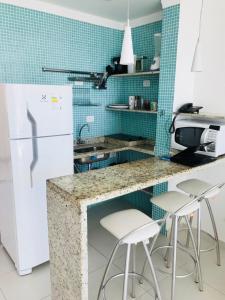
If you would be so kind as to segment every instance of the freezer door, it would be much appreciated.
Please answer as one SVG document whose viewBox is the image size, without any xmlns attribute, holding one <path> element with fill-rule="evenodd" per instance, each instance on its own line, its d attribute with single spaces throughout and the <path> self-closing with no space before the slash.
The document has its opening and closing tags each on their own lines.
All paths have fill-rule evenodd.
<svg viewBox="0 0 225 300">
<path fill-rule="evenodd" d="M 13 171 L 14 202 L 13 206 L 15 207 L 14 214 L 15 212 L 14 220 L 16 236 L 16 241 L 14 241 L 15 248 L 18 252 L 16 256 L 12 255 L 16 265 L 17 269 L 21 271 L 31 269 L 49 259 L 48 240 L 47 213 L 46 188 L 46 180 L 50 178 L 73 174 L 73 142 L 72 135 L 65 135 L 67 136 L 40 138 L 36 139 L 37 141 L 36 145 L 37 149 L 34 152 L 32 139 L 15 140 L 11 141 L 11 151 Z M 7 249 L 12 243 L 8 242 L 8 229 L 5 225 L 4 232 L 7 234 L 3 234 L 3 242 Z M 9 214 L 14 212 L 10 211 Z"/>
<path fill-rule="evenodd" d="M 35 85 L 22 85 L 8 84 L 6 85 L 0 85 L 0 101 L 5 102 L 6 110 L 6 114 L 8 115 L 9 137 L 11 139 L 29 138 L 33 136 L 42 137 L 48 136 L 70 134 L 73 132 L 72 112 L 72 86 L 57 86 Z"/>
</svg>

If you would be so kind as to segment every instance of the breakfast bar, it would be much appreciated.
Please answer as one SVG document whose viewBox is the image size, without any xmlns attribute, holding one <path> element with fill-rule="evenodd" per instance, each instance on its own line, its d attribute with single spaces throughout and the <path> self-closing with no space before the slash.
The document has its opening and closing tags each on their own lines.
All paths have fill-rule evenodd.
<svg viewBox="0 0 225 300">
<path fill-rule="evenodd" d="M 162 183 L 185 174 L 190 174 L 193 172 L 215 167 L 218 164 L 225 164 L 225 157 L 223 156 L 215 161 L 205 165 L 193 168 L 177 164 L 154 157 L 147 159 L 114 166 L 106 168 L 59 178 L 48 181 L 47 189 L 48 201 L 48 219 L 49 229 L 50 259 L 52 294 L 52 300 L 88 300 L 88 253 L 87 230 L 87 210 L 88 206 L 105 201 L 140 190 Z"/>
</svg>

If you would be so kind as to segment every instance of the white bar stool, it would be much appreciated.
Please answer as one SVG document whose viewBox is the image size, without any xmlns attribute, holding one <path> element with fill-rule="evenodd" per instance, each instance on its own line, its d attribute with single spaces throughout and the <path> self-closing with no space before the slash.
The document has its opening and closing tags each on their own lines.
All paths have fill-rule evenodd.
<svg viewBox="0 0 225 300">
<path fill-rule="evenodd" d="M 172 232 L 170 244 L 167 246 L 158 247 L 150 252 L 150 255 L 158 250 L 163 248 L 172 249 L 173 254 L 172 257 L 172 281 L 171 296 L 171 300 L 175 300 L 175 290 L 176 276 L 176 268 L 177 252 L 177 248 L 178 238 L 177 240 L 178 232 L 178 224 L 180 218 L 184 217 L 190 232 L 190 236 L 193 244 L 194 253 L 197 266 L 197 275 L 196 279 L 199 283 L 199 290 L 202 291 L 203 289 L 203 285 L 201 268 L 199 256 L 200 242 L 200 205 L 201 197 L 197 197 L 193 199 L 186 195 L 178 192 L 173 191 L 171 192 L 167 192 L 160 195 L 152 198 L 151 201 L 154 205 L 167 212 L 166 218 L 172 218 L 172 227 L 171 232 Z M 198 212 L 198 242 L 196 247 L 196 245 L 193 234 L 192 229 L 189 222 L 188 216 L 194 212 Z M 146 262 L 143 268 L 142 275 L 145 271 Z M 170 253 L 167 258 L 169 260 Z"/>
<path fill-rule="evenodd" d="M 203 252 L 207 252 L 216 249 L 217 259 L 217 266 L 221 266 L 220 246 L 217 228 L 213 212 L 209 200 L 219 194 L 224 185 L 222 184 L 216 187 L 219 187 L 215 189 L 214 189 L 212 193 L 207 194 L 204 198 L 204 200 L 206 203 L 210 217 L 213 229 L 214 235 L 214 237 L 208 233 L 204 232 L 206 234 L 212 239 L 215 241 L 215 247 L 214 247 L 207 249 L 202 249 L 199 251 Z M 214 187 L 214 186 L 204 181 L 197 179 L 190 179 L 179 183 L 177 186 L 179 189 L 187 194 L 192 197 L 195 197 Z M 189 231 L 187 235 L 186 245 L 187 249 L 189 246 L 190 236 Z M 190 219 L 190 225 L 192 226 L 194 214 L 191 214 Z"/>
<path fill-rule="evenodd" d="M 153 248 L 160 230 L 165 223 L 165 219 L 154 221 L 149 217 L 143 213 L 138 210 L 134 209 L 127 209 L 129 210 L 120 211 L 107 216 L 100 221 L 101 225 L 114 236 L 119 240 L 114 249 L 111 256 L 105 271 L 99 290 L 98 297 L 97 299 L 99 300 L 103 291 L 103 299 L 106 299 L 105 293 L 105 289 L 108 283 L 113 279 L 124 275 L 123 295 L 122 299 L 127 300 L 128 288 L 128 277 L 131 276 L 132 278 L 132 298 L 136 298 L 135 291 L 135 277 L 143 278 L 143 276 L 136 273 L 135 261 L 136 259 L 136 246 L 138 243 L 142 243 L 146 254 L 147 260 L 149 264 L 153 277 L 155 288 L 155 299 L 160 300 L 162 299 L 156 275 L 149 251 L 147 246 L 150 242 L 149 239 L 151 239 L 151 248 Z M 127 252 L 126 257 L 125 272 L 113 276 L 108 279 L 107 280 L 107 276 L 111 266 L 116 253 L 119 247 L 125 244 L 127 245 Z M 133 261 L 132 272 L 129 272 L 129 266 L 131 250 L 132 246 Z M 151 283 L 148 279 L 144 277 L 147 282 Z"/>
</svg>

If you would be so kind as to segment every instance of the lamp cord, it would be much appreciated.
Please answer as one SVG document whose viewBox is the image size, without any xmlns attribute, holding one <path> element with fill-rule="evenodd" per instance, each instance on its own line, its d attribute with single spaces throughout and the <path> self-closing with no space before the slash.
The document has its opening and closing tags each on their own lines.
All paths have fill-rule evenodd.
<svg viewBox="0 0 225 300">
<path fill-rule="evenodd" d="M 202 23 L 203 9 L 204 4 L 204 0 L 202 0 L 201 7 L 200 15 L 199 28 L 199 34 L 198 39 L 200 39 L 201 31 Z"/>
<path fill-rule="evenodd" d="M 128 0 L 127 13 L 127 18 L 128 26 L 130 25 L 129 22 L 130 24 L 129 18 L 130 20 L 130 0 Z"/>
</svg>

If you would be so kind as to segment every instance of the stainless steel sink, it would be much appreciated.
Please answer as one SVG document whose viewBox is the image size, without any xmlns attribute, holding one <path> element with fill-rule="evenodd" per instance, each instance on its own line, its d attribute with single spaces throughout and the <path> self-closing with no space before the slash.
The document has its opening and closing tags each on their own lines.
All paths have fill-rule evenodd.
<svg viewBox="0 0 225 300">
<path fill-rule="evenodd" d="M 103 153 L 99 154 L 95 153 L 97 154 L 88 155 L 82 158 L 74 159 L 74 163 L 76 163 L 80 165 L 89 164 L 89 165 L 96 162 L 103 161 L 109 158 L 110 154 L 111 153 Z M 87 147 L 78 148 L 74 148 L 74 152 L 78 154 L 82 154 L 84 153 L 95 152 L 106 149 L 105 147 L 99 146 L 85 146 Z"/>
<path fill-rule="evenodd" d="M 88 146 L 86 147 L 78 148 L 74 148 L 74 152 L 77 153 L 81 154 L 84 153 L 93 152 L 106 149 L 105 147 L 99 146 Z"/>
</svg>

